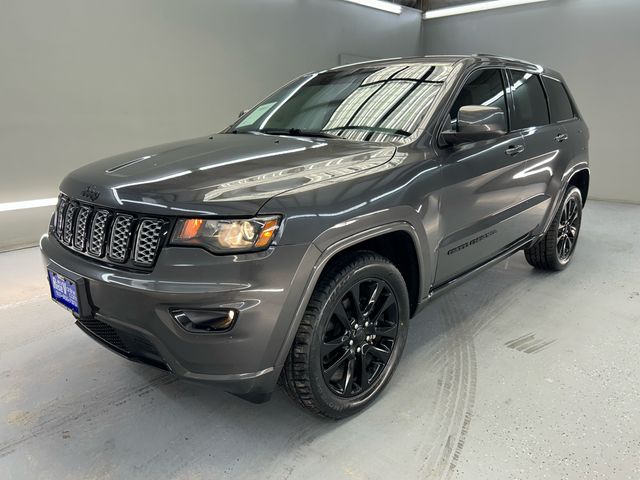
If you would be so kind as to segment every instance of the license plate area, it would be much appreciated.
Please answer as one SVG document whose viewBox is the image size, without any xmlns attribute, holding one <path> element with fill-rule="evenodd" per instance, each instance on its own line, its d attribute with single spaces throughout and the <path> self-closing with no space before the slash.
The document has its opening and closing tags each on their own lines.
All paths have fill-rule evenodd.
<svg viewBox="0 0 640 480">
<path fill-rule="evenodd" d="M 79 276 L 63 274 L 48 267 L 47 272 L 51 296 L 54 301 L 71 312 L 77 317 L 85 317 L 90 315 L 90 310 L 86 292 L 85 280 Z"/>
</svg>

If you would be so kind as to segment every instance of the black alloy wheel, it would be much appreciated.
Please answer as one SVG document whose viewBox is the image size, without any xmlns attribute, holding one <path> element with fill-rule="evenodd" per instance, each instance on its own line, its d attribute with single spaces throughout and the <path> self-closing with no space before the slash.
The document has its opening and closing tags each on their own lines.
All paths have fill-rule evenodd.
<svg viewBox="0 0 640 480">
<path fill-rule="evenodd" d="M 290 397 L 306 409 L 318 415 L 334 419 L 340 419 L 354 414 L 370 405 L 380 394 L 389 382 L 402 354 L 408 333 L 409 297 L 404 278 L 396 266 L 387 258 L 369 251 L 356 251 L 340 255 L 325 268 L 311 296 L 282 371 L 282 382 Z"/>
<path fill-rule="evenodd" d="M 574 196 L 568 196 L 563 207 L 558 228 L 557 242 L 556 246 L 559 262 L 567 262 L 573 253 L 577 240 L 580 224 L 580 220 L 579 209 L 580 211 L 579 199 Z"/>
<path fill-rule="evenodd" d="M 383 279 L 365 279 L 354 284 L 336 305 L 330 319 L 326 324 L 322 347 L 322 359 L 323 377 L 328 387 L 334 394 L 347 398 L 366 393 L 373 386 L 388 363 L 396 342 L 399 320 L 397 300 L 389 285 Z"/>
<path fill-rule="evenodd" d="M 574 255 L 582 221 L 582 208 L 583 204 L 581 192 L 578 188 L 570 186 L 546 233 L 534 244 L 524 251 L 527 262 L 535 268 L 543 270 L 559 271 L 567 267 Z"/>
</svg>

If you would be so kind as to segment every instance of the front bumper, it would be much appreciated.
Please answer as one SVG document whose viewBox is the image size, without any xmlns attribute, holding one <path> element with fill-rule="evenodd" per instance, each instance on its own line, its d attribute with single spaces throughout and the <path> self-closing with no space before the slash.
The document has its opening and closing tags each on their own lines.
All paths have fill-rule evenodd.
<svg viewBox="0 0 640 480">
<path fill-rule="evenodd" d="M 278 363 L 295 322 L 295 316 L 320 253 L 314 245 L 290 245 L 273 247 L 264 252 L 241 255 L 216 256 L 198 248 L 165 247 L 160 253 L 153 271 L 149 273 L 131 272 L 115 269 L 69 251 L 52 236 L 44 235 L 40 243 L 45 265 L 72 279 L 81 278 L 85 290 L 89 313 L 78 319 L 78 325 L 88 334 L 112 350 L 133 360 L 141 361 L 169 370 L 182 378 L 213 382 L 230 392 L 250 398 L 269 394 L 274 388 L 282 365 Z M 195 333 L 186 331 L 169 313 L 175 309 L 235 309 L 240 313 L 231 331 L 221 333 Z"/>
</svg>

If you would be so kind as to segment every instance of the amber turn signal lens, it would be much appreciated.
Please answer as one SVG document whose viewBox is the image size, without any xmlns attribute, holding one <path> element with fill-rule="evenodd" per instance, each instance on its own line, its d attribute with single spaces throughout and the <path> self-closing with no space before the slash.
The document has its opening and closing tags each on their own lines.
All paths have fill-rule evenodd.
<svg viewBox="0 0 640 480">
<path fill-rule="evenodd" d="M 268 246 L 271 243 L 272 239 L 276 232 L 278 227 L 278 223 L 279 223 L 277 219 L 272 219 L 265 222 L 264 226 L 257 240 L 254 245 L 259 248 Z"/>
<path fill-rule="evenodd" d="M 194 238 L 198 235 L 200 229 L 203 224 L 203 219 L 189 219 L 184 222 L 178 238 L 182 240 L 188 240 Z"/>
</svg>

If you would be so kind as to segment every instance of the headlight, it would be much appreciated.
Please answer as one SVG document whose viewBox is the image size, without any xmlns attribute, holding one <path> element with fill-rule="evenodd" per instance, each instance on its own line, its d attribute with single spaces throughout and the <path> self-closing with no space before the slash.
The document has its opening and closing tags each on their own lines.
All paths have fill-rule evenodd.
<svg viewBox="0 0 640 480">
<path fill-rule="evenodd" d="M 263 250 L 269 247 L 274 238 L 280 223 L 280 217 L 272 216 L 241 220 L 179 219 L 171 239 L 173 245 L 201 246 L 217 253 L 231 253 Z"/>
</svg>

